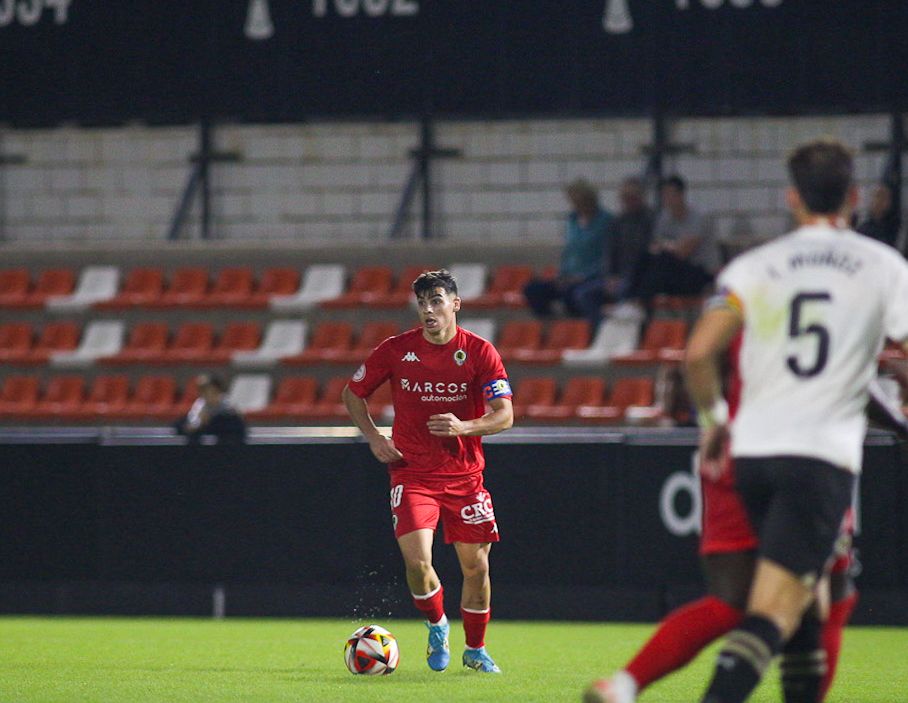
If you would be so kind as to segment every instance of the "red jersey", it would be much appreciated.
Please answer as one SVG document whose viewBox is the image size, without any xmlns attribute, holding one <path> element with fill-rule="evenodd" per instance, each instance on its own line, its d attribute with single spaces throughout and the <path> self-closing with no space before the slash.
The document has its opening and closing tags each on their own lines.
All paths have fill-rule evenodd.
<svg viewBox="0 0 908 703">
<path fill-rule="evenodd" d="M 395 415 L 392 431 L 395 446 L 403 455 L 403 459 L 389 465 L 389 471 L 428 477 L 433 476 L 448 479 L 478 474 L 485 468 L 480 436 L 440 437 L 430 434 L 427 423 L 431 415 L 451 413 L 463 420 L 477 419 L 485 413 L 485 403 L 495 398 L 511 398 L 511 389 L 500 355 L 491 343 L 459 326 L 452 340 L 440 346 L 425 339 L 420 327 L 387 339 L 375 348 L 349 382 L 349 389 L 360 398 L 368 398 L 385 380 L 390 382 Z"/>
</svg>

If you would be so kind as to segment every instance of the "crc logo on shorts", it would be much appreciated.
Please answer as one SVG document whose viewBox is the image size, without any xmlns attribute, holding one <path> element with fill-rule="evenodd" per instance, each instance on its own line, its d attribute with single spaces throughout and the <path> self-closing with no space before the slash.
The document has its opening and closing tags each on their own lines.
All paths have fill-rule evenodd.
<svg viewBox="0 0 908 703">
<path fill-rule="evenodd" d="M 491 381 L 483 386 L 483 394 L 486 401 L 497 398 L 510 397 L 512 394 L 511 388 L 508 379 L 497 379 L 492 381 Z"/>
<path fill-rule="evenodd" d="M 475 525 L 495 521 L 495 517 L 490 495 L 486 492 L 481 492 L 476 495 L 475 502 L 462 508 L 460 514 L 465 524 Z"/>
</svg>

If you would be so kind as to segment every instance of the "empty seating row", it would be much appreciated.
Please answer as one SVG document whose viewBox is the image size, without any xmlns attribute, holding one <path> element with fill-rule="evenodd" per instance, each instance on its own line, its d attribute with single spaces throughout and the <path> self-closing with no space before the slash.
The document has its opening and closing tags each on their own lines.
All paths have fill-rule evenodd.
<svg viewBox="0 0 908 703">
<path fill-rule="evenodd" d="M 548 377 L 526 378 L 516 385 L 514 399 L 515 418 L 525 420 L 543 422 L 574 420 L 587 423 L 602 424 L 653 422 L 663 417 L 663 409 L 655 404 L 653 378 L 646 377 L 618 379 L 609 390 L 605 379 L 597 376 L 571 377 L 560 391 L 554 378 Z"/>
</svg>

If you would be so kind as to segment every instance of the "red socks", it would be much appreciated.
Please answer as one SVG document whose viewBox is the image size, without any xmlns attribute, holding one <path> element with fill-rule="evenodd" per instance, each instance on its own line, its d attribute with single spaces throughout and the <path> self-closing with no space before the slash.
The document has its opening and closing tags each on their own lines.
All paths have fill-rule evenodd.
<svg viewBox="0 0 908 703">
<path fill-rule="evenodd" d="M 742 621 L 744 614 L 716 597 L 708 596 L 673 611 L 663 620 L 655 633 L 625 669 L 636 680 L 639 692 L 653 682 L 684 666 L 711 642 L 732 630 Z"/>
<path fill-rule="evenodd" d="M 465 634 L 466 647 L 477 649 L 484 646 L 484 640 L 485 634 L 491 613 L 490 608 L 483 611 L 469 610 L 461 608 L 461 612 Z"/>
<path fill-rule="evenodd" d="M 821 645 L 826 652 L 827 662 L 827 671 L 821 683 L 820 694 L 820 700 L 824 700 L 827 692 L 834 678 L 842 642 L 842 632 L 849 619 L 858 599 L 858 593 L 854 592 L 849 596 L 841 600 L 831 603 L 829 617 L 821 632 Z"/>
<path fill-rule="evenodd" d="M 424 614 L 429 623 L 433 624 L 438 622 L 444 615 L 444 595 L 442 586 L 440 584 L 436 589 L 424 595 L 418 595 L 412 594 L 415 607 Z"/>
</svg>

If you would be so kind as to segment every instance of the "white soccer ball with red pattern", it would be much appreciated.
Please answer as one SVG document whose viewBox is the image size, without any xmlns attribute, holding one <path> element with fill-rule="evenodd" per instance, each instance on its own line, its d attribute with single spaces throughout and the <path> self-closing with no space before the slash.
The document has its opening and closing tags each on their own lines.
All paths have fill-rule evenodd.
<svg viewBox="0 0 908 703">
<path fill-rule="evenodd" d="M 392 673 L 398 666 L 400 657 L 398 644 L 396 638 L 385 628 L 374 624 L 362 627 L 356 630 L 347 641 L 345 647 L 345 661 L 348 669 L 352 674 L 375 675 L 383 675 Z"/>
</svg>

